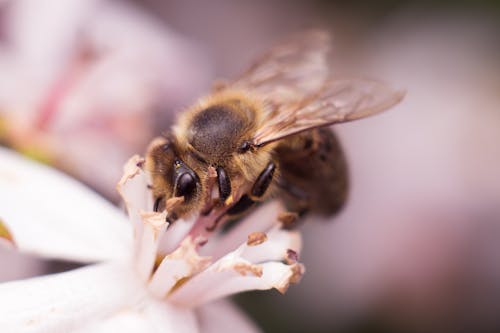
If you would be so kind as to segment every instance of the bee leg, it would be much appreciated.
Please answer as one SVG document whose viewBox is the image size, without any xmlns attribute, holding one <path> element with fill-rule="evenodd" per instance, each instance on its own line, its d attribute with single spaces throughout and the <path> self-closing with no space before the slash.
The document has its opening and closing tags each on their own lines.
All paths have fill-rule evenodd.
<svg viewBox="0 0 500 333">
<path fill-rule="evenodd" d="M 255 203 L 256 202 L 247 195 L 244 195 L 238 200 L 239 201 L 226 211 L 226 214 L 231 215 L 238 215 L 242 213 L 252 207 Z"/>
<path fill-rule="evenodd" d="M 263 196 L 269 187 L 272 181 L 276 166 L 274 162 L 270 162 L 264 169 L 257 178 L 257 179 L 253 185 L 251 192 L 251 196 L 255 198 L 259 198 Z"/>
<path fill-rule="evenodd" d="M 177 214 L 172 212 L 173 213 L 169 213 L 166 218 L 166 222 L 170 223 L 168 224 L 173 224 L 178 218 Z"/>
<path fill-rule="evenodd" d="M 156 212 L 162 211 L 165 207 L 165 204 L 163 202 L 164 197 L 163 196 L 159 196 L 161 197 L 156 198 L 155 203 L 154 201 L 153 211 Z"/>
<path fill-rule="evenodd" d="M 217 167 L 216 171 L 217 171 L 218 188 L 219 192 L 219 197 L 222 202 L 225 202 L 228 197 L 230 196 L 231 192 L 231 184 L 230 179 L 227 175 L 223 167 Z"/>
<path fill-rule="evenodd" d="M 272 181 L 276 166 L 274 162 L 270 162 L 264 169 L 257 178 L 251 189 L 250 195 L 244 195 L 239 199 L 237 203 L 227 210 L 226 214 L 231 215 L 237 215 L 242 213 L 252 207 L 255 203 L 257 199 L 262 197 L 265 193 L 269 187 Z"/>
<path fill-rule="evenodd" d="M 310 209 L 310 197 L 308 193 L 300 187 L 297 186 L 287 181 L 286 179 L 280 178 L 276 183 L 279 188 L 284 192 L 285 196 L 285 202 L 287 206 L 292 212 L 297 213 L 299 217 L 306 215 Z"/>
<path fill-rule="evenodd" d="M 286 179 L 281 178 L 276 182 L 277 186 L 291 196 L 298 200 L 306 201 L 309 200 L 309 196 L 306 191 L 299 187 L 294 185 L 286 180 Z"/>
<path fill-rule="evenodd" d="M 206 230 L 210 232 L 214 231 L 222 219 L 228 216 L 230 217 L 239 215 L 247 210 L 252 207 L 255 203 L 255 201 L 251 199 L 248 195 L 243 195 L 237 202 L 226 211 L 224 213 L 217 217 L 212 226 L 206 227 Z"/>
<path fill-rule="evenodd" d="M 228 216 L 230 217 L 239 215 L 247 210 L 252 207 L 255 203 L 255 201 L 251 199 L 248 195 L 243 195 L 238 201 L 225 212 L 218 217 L 217 218 L 211 226 L 207 227 L 206 226 L 206 230 L 210 232 L 214 231 L 222 219 Z"/>
</svg>

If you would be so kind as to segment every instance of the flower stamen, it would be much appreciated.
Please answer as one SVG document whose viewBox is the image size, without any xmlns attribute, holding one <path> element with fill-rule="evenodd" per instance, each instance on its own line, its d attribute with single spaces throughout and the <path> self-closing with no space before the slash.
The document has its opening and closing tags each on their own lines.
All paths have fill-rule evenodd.
<svg viewBox="0 0 500 333">
<path fill-rule="evenodd" d="M 249 233 L 247 240 L 247 245 L 250 246 L 254 246 L 259 245 L 261 244 L 267 240 L 267 235 L 263 232 L 254 232 L 250 234 Z"/>
</svg>

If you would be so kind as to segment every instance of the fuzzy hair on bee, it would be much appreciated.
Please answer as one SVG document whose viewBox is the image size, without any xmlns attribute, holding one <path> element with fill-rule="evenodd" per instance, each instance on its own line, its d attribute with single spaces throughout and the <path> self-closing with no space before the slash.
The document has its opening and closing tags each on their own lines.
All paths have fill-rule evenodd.
<svg viewBox="0 0 500 333">
<path fill-rule="evenodd" d="M 162 136 L 152 140 L 146 155 L 146 168 L 151 178 L 152 193 L 157 211 L 164 210 L 168 199 L 182 197 L 183 201 L 167 214 L 171 220 L 199 213 L 206 214 L 215 210 L 225 219 L 244 214 L 257 202 L 265 200 L 273 195 L 282 199 L 290 210 L 299 214 L 310 212 L 330 216 L 339 211 L 346 201 L 349 185 L 347 163 L 340 144 L 329 126 L 366 117 L 388 109 L 400 101 L 404 94 L 379 81 L 359 78 L 335 78 L 330 74 L 327 59 L 330 43 L 328 34 L 321 31 L 309 31 L 294 36 L 273 48 L 254 63 L 243 75 L 218 87 L 210 94 L 180 113 L 177 123 Z"/>
</svg>

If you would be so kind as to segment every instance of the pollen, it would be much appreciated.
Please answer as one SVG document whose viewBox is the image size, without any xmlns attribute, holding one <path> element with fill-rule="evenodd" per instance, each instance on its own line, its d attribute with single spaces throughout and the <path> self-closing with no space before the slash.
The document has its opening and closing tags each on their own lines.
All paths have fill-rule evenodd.
<svg viewBox="0 0 500 333">
<path fill-rule="evenodd" d="M 5 240 L 12 245 L 15 246 L 15 242 L 13 237 L 11 233 L 1 218 L 0 219 L 0 239 L 4 239 Z"/>
<path fill-rule="evenodd" d="M 267 236 L 265 233 L 261 232 L 254 232 L 250 234 L 249 233 L 247 240 L 247 245 L 250 246 L 256 246 L 261 244 L 267 240 Z"/>
<path fill-rule="evenodd" d="M 278 219 L 282 224 L 284 228 L 287 228 L 293 226 L 293 224 L 297 221 L 299 217 L 297 213 L 291 212 L 282 212 L 278 214 Z"/>
<path fill-rule="evenodd" d="M 233 195 L 230 195 L 226 200 L 225 202 L 224 202 L 226 206 L 227 206 L 231 205 L 234 201 Z"/>
<path fill-rule="evenodd" d="M 242 263 L 240 263 L 233 266 L 234 271 L 235 271 L 242 276 L 254 276 L 261 277 L 263 274 L 263 270 L 261 266 L 255 265 L 250 265 Z"/>
<path fill-rule="evenodd" d="M 292 265 L 290 264 L 294 264 L 298 262 L 298 253 L 295 251 L 291 249 L 289 249 L 288 248 L 287 253 L 285 260 L 286 263 Z"/>
</svg>

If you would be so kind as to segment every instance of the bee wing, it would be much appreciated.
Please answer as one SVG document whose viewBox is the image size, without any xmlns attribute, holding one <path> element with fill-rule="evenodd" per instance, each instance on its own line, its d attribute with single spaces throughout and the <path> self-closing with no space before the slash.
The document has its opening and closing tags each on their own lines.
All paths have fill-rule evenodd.
<svg viewBox="0 0 500 333">
<path fill-rule="evenodd" d="M 277 105 L 297 101 L 318 90 L 324 83 L 328 77 L 327 55 L 330 47 L 330 37 L 328 33 L 320 30 L 312 30 L 297 34 L 280 44 L 274 47 L 259 59 L 245 72 L 238 78 L 229 84 L 230 87 L 249 91 L 258 95 L 270 104 Z"/>
<path fill-rule="evenodd" d="M 253 144 L 258 147 L 294 134 L 314 128 L 360 119 L 386 110 L 401 101 L 405 93 L 393 89 L 380 81 L 358 78 L 356 79 L 339 79 L 327 81 L 319 91 L 294 104 L 284 104 L 267 111 L 260 127 L 253 139 Z"/>
</svg>

